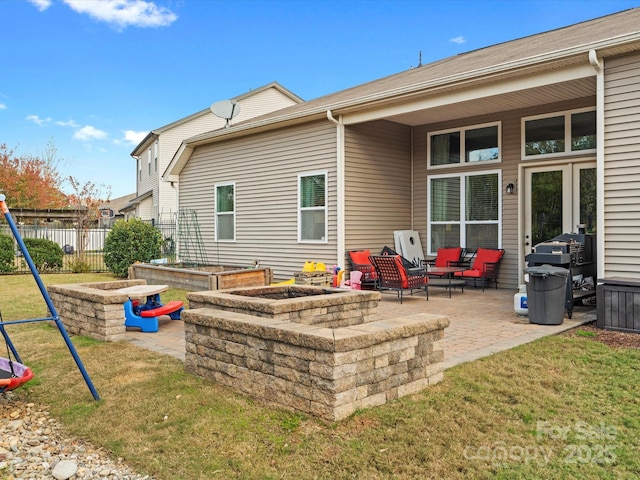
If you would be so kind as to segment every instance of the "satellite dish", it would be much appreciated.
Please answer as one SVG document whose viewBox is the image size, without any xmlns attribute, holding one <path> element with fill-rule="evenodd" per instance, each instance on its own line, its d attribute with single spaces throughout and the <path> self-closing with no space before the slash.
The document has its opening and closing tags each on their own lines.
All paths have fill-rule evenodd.
<svg viewBox="0 0 640 480">
<path fill-rule="evenodd" d="M 238 103 L 227 100 L 224 100 L 213 103 L 210 108 L 211 112 L 218 117 L 226 120 L 225 128 L 229 128 L 229 121 L 240 113 L 240 106 Z"/>
</svg>

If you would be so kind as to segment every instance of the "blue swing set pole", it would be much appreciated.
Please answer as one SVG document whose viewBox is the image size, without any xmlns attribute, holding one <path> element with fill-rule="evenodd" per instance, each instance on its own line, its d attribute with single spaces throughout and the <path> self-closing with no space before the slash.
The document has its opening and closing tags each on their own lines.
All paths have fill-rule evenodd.
<svg viewBox="0 0 640 480">
<path fill-rule="evenodd" d="M 41 320 L 54 320 L 66 344 L 92 395 L 95 400 L 100 400 L 99 395 L 92 382 L 69 336 L 45 287 L 39 274 L 13 220 L 5 201 L 6 198 L 4 194 L 0 194 L 0 210 L 6 219 L 22 253 L 27 263 L 51 314 L 51 317 L 40 319 Z M 8 341 L 14 354 L 16 353 L 12 344 Z M 7 337 L 4 331 L 4 326 L 0 325 L 3 331 L 3 336 Z"/>
</svg>

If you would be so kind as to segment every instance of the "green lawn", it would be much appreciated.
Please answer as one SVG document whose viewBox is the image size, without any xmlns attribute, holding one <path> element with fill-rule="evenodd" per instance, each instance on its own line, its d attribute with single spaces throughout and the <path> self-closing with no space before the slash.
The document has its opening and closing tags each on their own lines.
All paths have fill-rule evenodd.
<svg viewBox="0 0 640 480">
<path fill-rule="evenodd" d="M 67 426 L 69 433 L 85 438 L 124 458 L 128 464 L 159 479 L 354 479 L 572 478 L 597 479 L 637 478 L 640 474 L 640 370 L 640 350 L 612 349 L 587 336 L 554 336 L 445 371 L 444 381 L 419 393 L 373 409 L 360 411 L 343 421 L 331 424 L 269 405 L 185 373 L 181 361 L 122 343 L 102 343 L 86 338 L 74 338 L 74 343 L 102 399 L 94 402 L 57 331 L 41 323 L 13 327 L 10 334 L 24 361 L 34 369 L 36 378 L 17 392 L 25 400 L 44 404 Z M 1 308 L 5 319 L 42 310 L 33 288 L 23 283 L 26 277 L 0 276 Z M 46 284 L 98 280 L 106 276 L 50 276 L 45 276 Z"/>
</svg>

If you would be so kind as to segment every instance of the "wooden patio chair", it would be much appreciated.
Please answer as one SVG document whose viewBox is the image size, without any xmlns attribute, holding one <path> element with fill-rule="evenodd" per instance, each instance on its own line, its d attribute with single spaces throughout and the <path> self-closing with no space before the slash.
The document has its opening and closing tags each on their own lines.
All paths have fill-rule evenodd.
<svg viewBox="0 0 640 480">
<path fill-rule="evenodd" d="M 392 290 L 396 291 L 400 299 L 401 305 L 403 300 L 403 292 L 409 291 L 412 296 L 414 290 L 424 289 L 428 301 L 428 279 L 424 270 L 420 269 L 420 273 L 413 271 L 409 274 L 404 267 L 400 255 L 377 255 L 368 257 L 375 268 L 378 279 L 378 288 L 380 291 L 387 290 Z"/>
<path fill-rule="evenodd" d="M 482 291 L 484 292 L 485 285 L 489 285 L 493 282 L 497 290 L 500 261 L 506 252 L 502 249 L 494 249 L 478 248 L 470 268 L 454 274 L 455 277 L 473 280 L 475 288 L 478 281 L 482 280 Z"/>
</svg>

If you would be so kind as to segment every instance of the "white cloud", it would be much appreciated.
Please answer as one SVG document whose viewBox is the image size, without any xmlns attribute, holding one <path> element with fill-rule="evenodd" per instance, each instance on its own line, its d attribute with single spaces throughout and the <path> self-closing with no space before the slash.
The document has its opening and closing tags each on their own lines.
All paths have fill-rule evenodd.
<svg viewBox="0 0 640 480">
<path fill-rule="evenodd" d="M 73 138 L 81 141 L 98 140 L 103 139 L 107 137 L 107 133 L 92 126 L 88 125 L 79 129 L 74 133 Z"/>
<path fill-rule="evenodd" d="M 67 121 L 57 121 L 54 123 L 58 126 L 65 127 L 69 127 L 76 128 L 80 126 L 77 124 L 72 120 L 69 120 Z"/>
<path fill-rule="evenodd" d="M 78 13 L 82 14 L 86 14 L 95 19 L 115 26 L 120 29 L 126 28 L 127 26 L 142 27 L 160 27 L 170 25 L 178 18 L 176 14 L 164 7 L 159 7 L 154 3 L 150 1 L 140 0 L 63 0 L 69 7 Z"/>
<path fill-rule="evenodd" d="M 50 117 L 43 119 L 41 118 L 37 115 L 30 115 L 25 118 L 30 121 L 31 121 L 40 126 L 42 126 L 46 123 L 52 122 Z"/>
<path fill-rule="evenodd" d="M 143 131 L 136 132 L 132 130 L 124 131 L 124 141 L 134 146 L 139 144 L 146 136 L 149 132 Z"/>
<path fill-rule="evenodd" d="M 458 36 L 450 39 L 450 42 L 458 44 L 462 44 L 466 43 L 466 38 L 465 40 L 464 36 Z"/>
<path fill-rule="evenodd" d="M 27 0 L 31 3 L 41 12 L 47 9 L 51 6 L 52 2 L 52 0 Z"/>
<path fill-rule="evenodd" d="M 5 104 L 4 103 L 0 103 L 0 110 L 5 110 L 7 108 Z"/>
</svg>

